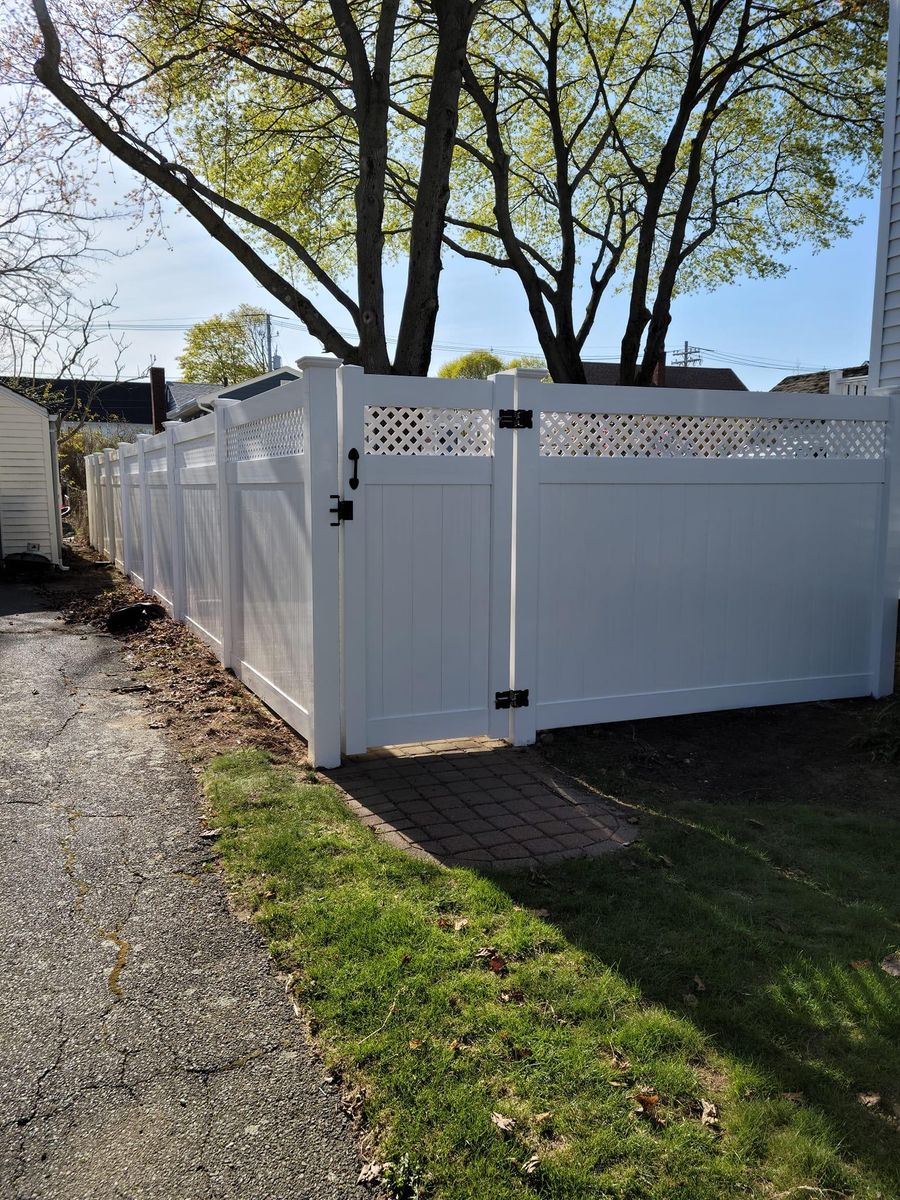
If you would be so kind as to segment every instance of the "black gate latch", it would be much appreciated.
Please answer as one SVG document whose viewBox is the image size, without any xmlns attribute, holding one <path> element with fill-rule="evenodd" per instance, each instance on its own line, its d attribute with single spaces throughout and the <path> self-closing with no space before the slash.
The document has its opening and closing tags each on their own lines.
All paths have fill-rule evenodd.
<svg viewBox="0 0 900 1200">
<path fill-rule="evenodd" d="M 529 692 L 527 688 L 520 690 L 513 690 L 499 691 L 495 693 L 495 709 L 509 709 L 529 706 Z"/>
<path fill-rule="evenodd" d="M 500 409 L 498 415 L 499 419 L 498 423 L 500 429 L 533 429 L 533 410 L 523 409 Z"/>
<path fill-rule="evenodd" d="M 333 494 L 329 497 L 337 501 L 336 506 L 329 509 L 329 513 L 336 515 L 336 520 L 329 524 L 333 527 L 338 526 L 341 522 L 353 520 L 353 501 L 340 498 L 338 494 Z"/>
</svg>

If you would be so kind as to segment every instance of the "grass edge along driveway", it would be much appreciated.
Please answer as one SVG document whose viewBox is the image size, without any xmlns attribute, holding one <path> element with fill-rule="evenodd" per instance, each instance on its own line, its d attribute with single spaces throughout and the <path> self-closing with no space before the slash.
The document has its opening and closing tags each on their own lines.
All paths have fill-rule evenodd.
<svg viewBox="0 0 900 1200">
<path fill-rule="evenodd" d="M 326 1061 L 336 1066 L 374 1136 L 379 1161 L 390 1161 L 389 1188 L 396 1197 L 448 1200 L 615 1197 L 639 1200 L 721 1200 L 731 1196 L 884 1198 L 896 1195 L 898 1130 L 884 1113 L 863 1106 L 849 1077 L 866 1054 L 890 1073 L 896 1064 L 900 981 L 843 960 L 846 936 L 874 957 L 891 937 L 886 920 L 866 902 L 850 908 L 815 889 L 801 888 L 803 901 L 827 907 L 799 918 L 835 925 L 836 955 L 827 968 L 790 948 L 770 955 L 787 935 L 768 922 L 757 946 L 726 899 L 718 907 L 697 891 L 698 846 L 704 847 L 703 884 L 714 896 L 723 876 L 742 897 L 759 873 L 786 931 L 798 921 L 793 890 L 781 895 L 763 865 L 730 837 L 712 837 L 695 821 L 645 820 L 639 848 L 607 860 L 560 865 L 535 878 L 488 879 L 467 869 L 447 870 L 412 858 L 383 843 L 353 818 L 336 790 L 250 750 L 214 759 L 205 772 L 205 787 L 227 880 L 260 927 L 280 968 L 292 974 L 296 998 L 312 1017 Z M 672 932 L 696 941 L 696 962 L 672 961 Z M 840 1038 L 844 1057 L 816 1041 Z M 725 967 L 736 946 L 746 946 L 742 962 Z M 658 960 L 642 984 L 639 964 Z"/>
</svg>

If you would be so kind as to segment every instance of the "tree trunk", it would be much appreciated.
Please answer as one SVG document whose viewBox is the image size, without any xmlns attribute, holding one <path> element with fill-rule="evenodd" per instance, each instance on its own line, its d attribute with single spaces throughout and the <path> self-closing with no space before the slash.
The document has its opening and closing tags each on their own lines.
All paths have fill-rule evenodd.
<svg viewBox="0 0 900 1200">
<path fill-rule="evenodd" d="M 407 284 L 394 363 L 394 372 L 406 375 L 426 375 L 429 367 L 439 302 L 442 242 L 450 193 L 450 175 L 458 117 L 463 64 L 474 15 L 473 5 L 467 0 L 449 0 L 434 5 L 438 23 L 439 37 L 429 98 L 419 180 L 412 219 Z"/>
</svg>

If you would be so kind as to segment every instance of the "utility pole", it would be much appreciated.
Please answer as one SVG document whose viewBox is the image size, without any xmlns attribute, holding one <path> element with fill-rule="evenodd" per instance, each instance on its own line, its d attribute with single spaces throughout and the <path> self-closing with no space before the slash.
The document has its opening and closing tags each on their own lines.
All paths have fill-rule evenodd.
<svg viewBox="0 0 900 1200">
<path fill-rule="evenodd" d="M 702 356 L 699 348 L 690 346 L 686 339 L 683 344 L 683 349 L 673 352 L 673 365 L 686 367 L 702 365 Z"/>
<path fill-rule="evenodd" d="M 271 315 L 267 311 L 265 315 L 266 326 L 267 370 L 270 371 L 274 370 L 273 363 L 272 332 L 271 319 Z"/>
</svg>

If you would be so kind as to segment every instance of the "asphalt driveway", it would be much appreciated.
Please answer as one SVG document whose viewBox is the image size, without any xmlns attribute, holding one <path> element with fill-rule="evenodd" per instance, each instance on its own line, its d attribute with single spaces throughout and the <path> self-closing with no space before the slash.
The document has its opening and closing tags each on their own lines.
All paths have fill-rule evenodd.
<svg viewBox="0 0 900 1200">
<path fill-rule="evenodd" d="M 201 832 L 193 776 L 152 724 L 113 640 L 61 622 L 22 587 L 0 586 L 0 1175 L 1 1200 L 188 1200 L 215 1196 L 246 1200 L 362 1197 L 357 1157 L 334 1090 L 324 1083 L 254 929 L 231 915 Z"/>
</svg>

